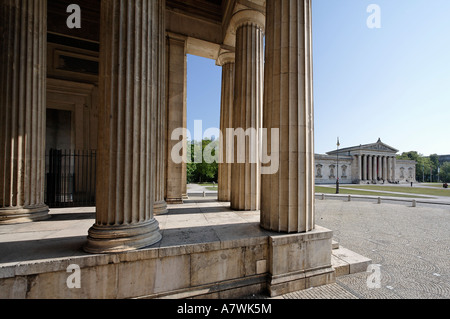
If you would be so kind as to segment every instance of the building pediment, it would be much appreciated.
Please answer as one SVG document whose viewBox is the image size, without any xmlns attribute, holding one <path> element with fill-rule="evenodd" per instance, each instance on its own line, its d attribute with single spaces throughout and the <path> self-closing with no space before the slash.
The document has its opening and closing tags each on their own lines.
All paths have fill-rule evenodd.
<svg viewBox="0 0 450 319">
<path fill-rule="evenodd" d="M 380 151 L 384 151 L 397 153 L 398 151 L 398 150 L 386 144 L 385 144 L 380 140 L 376 143 L 364 145 L 361 146 L 360 149 L 369 150 Z"/>
<path fill-rule="evenodd" d="M 338 151 L 339 153 L 340 154 L 350 154 L 363 153 L 369 151 L 380 152 L 393 153 L 397 153 L 400 151 L 384 143 L 383 143 L 380 138 L 376 143 L 361 145 L 347 148 L 339 149 L 339 151 L 335 150 L 327 153 L 329 155 L 335 155 Z"/>
</svg>

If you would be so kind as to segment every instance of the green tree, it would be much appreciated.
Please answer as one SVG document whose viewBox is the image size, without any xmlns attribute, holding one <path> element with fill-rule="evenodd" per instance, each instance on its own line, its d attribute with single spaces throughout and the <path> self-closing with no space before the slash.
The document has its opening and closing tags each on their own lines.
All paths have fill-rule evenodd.
<svg viewBox="0 0 450 319">
<path fill-rule="evenodd" d="M 218 163 L 214 159 L 216 153 L 214 146 L 217 144 L 210 144 L 215 142 L 209 139 L 205 139 L 202 141 L 197 141 L 191 142 L 188 148 L 188 156 L 191 160 L 191 163 L 188 163 L 187 167 L 188 181 L 190 183 L 197 182 L 201 183 L 208 182 L 217 182 L 218 178 Z M 202 156 L 200 159 L 200 154 L 197 154 L 201 146 Z M 208 156 L 203 156 L 205 154 L 209 154 L 210 152 L 213 158 L 208 158 Z M 195 156 L 197 155 L 197 159 Z"/>
<path fill-rule="evenodd" d="M 433 177 L 433 181 L 435 182 L 439 181 L 437 179 L 438 174 L 439 160 L 439 156 L 436 154 L 431 154 L 429 158 L 430 159 L 432 175 Z"/>
<path fill-rule="evenodd" d="M 196 181 L 196 176 L 197 164 L 195 163 L 187 163 L 187 182 L 188 184 L 192 183 Z"/>
<path fill-rule="evenodd" d="M 446 183 L 450 183 L 450 162 L 444 162 L 441 167 L 440 172 L 440 178 L 442 182 Z"/>
</svg>

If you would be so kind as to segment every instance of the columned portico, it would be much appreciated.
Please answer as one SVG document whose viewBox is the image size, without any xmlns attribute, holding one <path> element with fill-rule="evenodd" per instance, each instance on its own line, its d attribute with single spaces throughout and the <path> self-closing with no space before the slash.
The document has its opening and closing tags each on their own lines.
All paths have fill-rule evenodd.
<svg viewBox="0 0 450 319">
<path fill-rule="evenodd" d="M 0 148 L 0 225 L 35 221 L 47 219 L 49 210 L 44 201 L 45 163 L 46 100 L 47 32 L 47 1 L 2 0 L 0 6 Z"/>
<path fill-rule="evenodd" d="M 245 143 L 244 154 L 240 153 L 239 147 L 234 147 L 234 162 L 231 166 L 232 174 L 231 178 L 233 185 L 231 192 L 231 208 L 235 210 L 251 211 L 260 209 L 260 188 L 261 184 L 259 150 L 259 130 L 262 125 L 263 79 L 263 41 L 265 20 L 263 14 L 257 11 L 247 9 L 235 13 L 231 23 L 236 35 L 236 43 L 235 52 L 236 56 L 235 67 L 235 82 L 233 116 L 233 128 L 246 132 L 252 132 Z M 245 160 L 240 162 L 240 158 Z"/>
<path fill-rule="evenodd" d="M 384 143 L 380 139 L 375 143 L 362 145 L 340 149 L 339 152 L 339 158 L 347 162 L 346 166 L 351 165 L 352 177 L 347 179 L 346 183 L 361 183 L 366 184 L 371 183 L 375 184 L 380 183 L 399 183 L 407 180 L 396 172 L 397 163 L 396 156 L 398 150 Z M 338 151 L 335 150 L 327 153 L 329 157 L 317 156 L 316 160 L 336 161 L 336 154 Z M 410 162 L 406 163 L 402 161 L 404 165 L 409 167 L 409 170 L 415 171 L 415 163 Z M 331 173 L 331 165 L 335 165 L 335 161 L 328 165 Z M 334 177 L 328 179 L 327 183 L 333 182 Z M 325 164 L 319 163 L 323 168 Z M 324 183 L 323 179 L 318 183 Z M 408 180 L 412 179 L 410 176 Z"/>
<path fill-rule="evenodd" d="M 122 0 L 101 0 L 101 26 L 99 131 L 97 185 L 97 200 L 96 223 L 89 231 L 88 241 L 84 248 L 89 253 L 109 253 L 133 250 L 152 245 L 160 240 L 159 225 L 152 214 L 155 194 L 154 188 L 155 160 L 152 156 L 152 150 L 155 146 L 156 134 L 156 120 L 158 97 L 158 64 L 161 60 L 159 55 L 163 53 L 158 42 L 161 38 L 155 30 L 163 31 L 158 26 L 161 22 L 163 1 L 143 0 L 129 1 L 126 6 Z"/>
</svg>

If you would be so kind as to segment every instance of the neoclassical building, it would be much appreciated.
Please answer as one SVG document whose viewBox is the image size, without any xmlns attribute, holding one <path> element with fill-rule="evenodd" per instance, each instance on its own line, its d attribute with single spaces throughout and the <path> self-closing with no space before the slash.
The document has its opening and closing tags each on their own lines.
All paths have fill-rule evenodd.
<svg viewBox="0 0 450 319">
<path fill-rule="evenodd" d="M 319 154 L 315 154 L 315 174 L 316 184 L 325 184 L 336 183 L 338 176 L 340 183 L 368 184 L 407 183 L 416 182 L 416 162 L 408 160 L 399 160 L 396 158 L 398 150 L 384 143 L 380 139 L 375 143 L 367 144 L 334 150 L 329 152 L 325 155 Z"/>
<path fill-rule="evenodd" d="M 62 296 L 100 298 L 107 296 L 131 298 L 138 297 L 218 295 L 223 291 L 244 290 L 248 293 L 267 289 L 273 296 L 335 281 L 335 272 L 331 265 L 332 231 L 315 224 L 314 183 L 317 172 L 314 159 L 314 128 L 311 0 L 1 0 L 0 5 L 0 225 L 36 222 L 50 218 L 48 187 L 55 174 L 49 167 L 58 171 L 65 167 L 76 167 L 71 161 L 87 153 L 61 153 L 50 161 L 48 157 L 49 150 L 63 148 L 96 152 L 94 164 L 79 164 L 77 170 L 59 188 L 71 191 L 51 197 L 72 200 L 89 192 L 95 181 L 95 222 L 89 230 L 76 258 L 25 265 L 10 265 L 0 278 L 0 287 L 10 287 L 16 294 L 23 289 L 23 296 L 58 298 Z M 260 211 L 260 224 L 226 225 L 236 227 L 235 238 L 206 243 L 186 244 L 180 232 L 179 242 L 160 248 L 163 233 L 155 216 L 166 213 L 168 204 L 182 204 L 186 197 L 186 165 L 172 160 L 171 153 L 175 144 L 185 140 L 185 136 L 172 136 L 176 129 L 186 127 L 186 73 L 187 53 L 215 60 L 223 71 L 221 117 L 222 128 L 255 128 L 280 129 L 278 138 L 280 166 L 275 174 L 261 175 L 261 163 L 220 164 L 219 201 L 230 201 L 232 211 Z M 369 152 L 348 152 L 347 179 L 373 179 L 375 174 L 390 179 L 393 153 L 373 150 Z M 82 289 L 67 291 L 67 264 L 76 262 L 84 275 Z M 245 227 L 260 229 L 259 236 L 248 238 Z M 245 145 L 245 158 L 258 151 Z M 322 175 L 330 175 L 324 162 Z"/>
</svg>

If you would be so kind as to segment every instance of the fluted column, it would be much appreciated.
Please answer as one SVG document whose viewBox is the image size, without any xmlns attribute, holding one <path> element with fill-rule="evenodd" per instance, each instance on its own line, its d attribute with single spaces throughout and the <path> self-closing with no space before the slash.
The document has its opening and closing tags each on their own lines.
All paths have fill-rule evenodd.
<svg viewBox="0 0 450 319">
<path fill-rule="evenodd" d="M 0 224 L 9 224 L 36 221 L 48 218 L 48 208 L 44 202 L 45 166 L 46 108 L 46 69 L 47 1 L 21 0 L 1 0 L 0 5 Z"/>
<path fill-rule="evenodd" d="M 385 156 L 383 156 L 383 180 L 386 181 L 387 181 L 388 177 L 388 172 L 387 157 Z"/>
<path fill-rule="evenodd" d="M 382 165 L 381 156 L 379 156 L 377 157 L 378 169 L 378 176 L 376 176 L 380 179 L 382 179 Z"/>
<path fill-rule="evenodd" d="M 395 155 L 392 159 L 392 166 L 391 181 L 394 182 L 396 181 L 396 176 L 395 172 L 396 168 L 396 159 Z"/>
<path fill-rule="evenodd" d="M 363 170 L 362 174 L 363 176 L 363 180 L 366 181 L 367 179 L 367 155 L 363 155 Z"/>
<path fill-rule="evenodd" d="M 372 156 L 373 160 L 372 165 L 372 180 L 376 181 L 377 179 L 377 156 Z"/>
<path fill-rule="evenodd" d="M 358 161 L 358 181 L 359 183 L 362 179 L 362 157 L 361 155 L 357 155 Z"/>
<path fill-rule="evenodd" d="M 137 249 L 152 245 L 160 240 L 159 226 L 153 215 L 155 162 L 152 153 L 156 140 L 156 121 L 158 92 L 162 85 L 158 81 L 158 65 L 160 50 L 158 50 L 158 32 L 161 21 L 161 2 L 152 0 L 101 0 L 101 35 L 99 91 L 99 127 L 96 224 L 89 230 L 88 241 L 84 248 L 87 252 L 98 253 L 111 253 Z"/>
<path fill-rule="evenodd" d="M 269 145 L 268 150 L 275 153 L 279 147 L 280 167 L 276 173 L 262 175 L 261 214 L 261 226 L 265 229 L 280 232 L 296 233 L 312 231 L 315 227 L 314 206 L 314 122 L 313 89 L 311 0 L 269 0 L 267 4 L 265 87 L 263 118 L 263 127 L 268 129 L 268 140 L 263 142 Z M 279 139 L 274 145 L 271 129 L 279 129 Z"/>
<path fill-rule="evenodd" d="M 233 21 L 236 31 L 235 93 L 233 113 L 233 129 L 241 129 L 245 132 L 254 131 L 253 141 L 246 140 L 242 155 L 238 147 L 234 148 L 235 161 L 232 165 L 232 180 L 233 186 L 231 190 L 231 208 L 235 210 L 243 210 L 247 211 L 260 209 L 260 187 L 259 130 L 262 124 L 263 80 L 263 50 L 264 20 L 260 18 L 263 14 L 250 10 L 243 10 L 234 15 Z M 245 158 L 244 163 L 238 163 L 237 157 Z"/>
<path fill-rule="evenodd" d="M 156 92 L 157 96 L 156 113 L 156 147 L 154 148 L 154 157 L 156 162 L 155 181 L 155 186 L 154 215 L 159 215 L 167 213 L 167 204 L 165 201 L 165 175 L 166 153 L 166 126 L 167 122 L 166 105 L 166 60 L 165 56 L 166 52 L 165 12 L 165 0 L 158 0 L 158 10 L 160 10 L 158 17 L 160 21 L 157 25 L 156 36 L 158 37 L 157 44 L 157 53 L 158 57 L 157 68 L 157 75 L 158 83 L 161 83 Z"/>
<path fill-rule="evenodd" d="M 224 202 L 229 202 L 231 199 L 231 164 L 227 160 L 228 154 L 227 149 L 227 145 L 229 145 L 227 138 L 227 129 L 233 128 L 233 111 L 234 89 L 235 65 L 235 54 L 231 52 L 224 52 L 218 59 L 217 64 L 222 67 L 222 80 L 221 103 L 220 119 L 221 141 L 220 140 L 221 154 L 222 158 L 218 166 L 218 200 Z"/>
<path fill-rule="evenodd" d="M 166 202 L 169 204 L 176 204 L 183 203 L 183 191 L 186 196 L 186 175 L 186 163 L 175 161 L 172 157 L 172 152 L 174 148 L 182 139 L 186 142 L 186 136 L 176 136 L 177 140 L 172 140 L 172 134 L 175 130 L 186 127 L 186 82 L 187 76 L 186 72 L 187 68 L 186 41 L 186 37 L 170 33 L 167 39 L 167 89 L 167 133 L 166 137 L 167 141 L 166 158 Z M 186 153 L 178 155 L 186 156 Z"/>
<path fill-rule="evenodd" d="M 371 181 L 372 181 L 373 165 L 373 157 L 374 156 L 370 155 L 368 157 L 368 180 Z"/>
<path fill-rule="evenodd" d="M 392 159 L 393 158 L 389 157 L 387 159 L 387 179 L 390 183 L 391 180 L 392 166 Z"/>
</svg>

